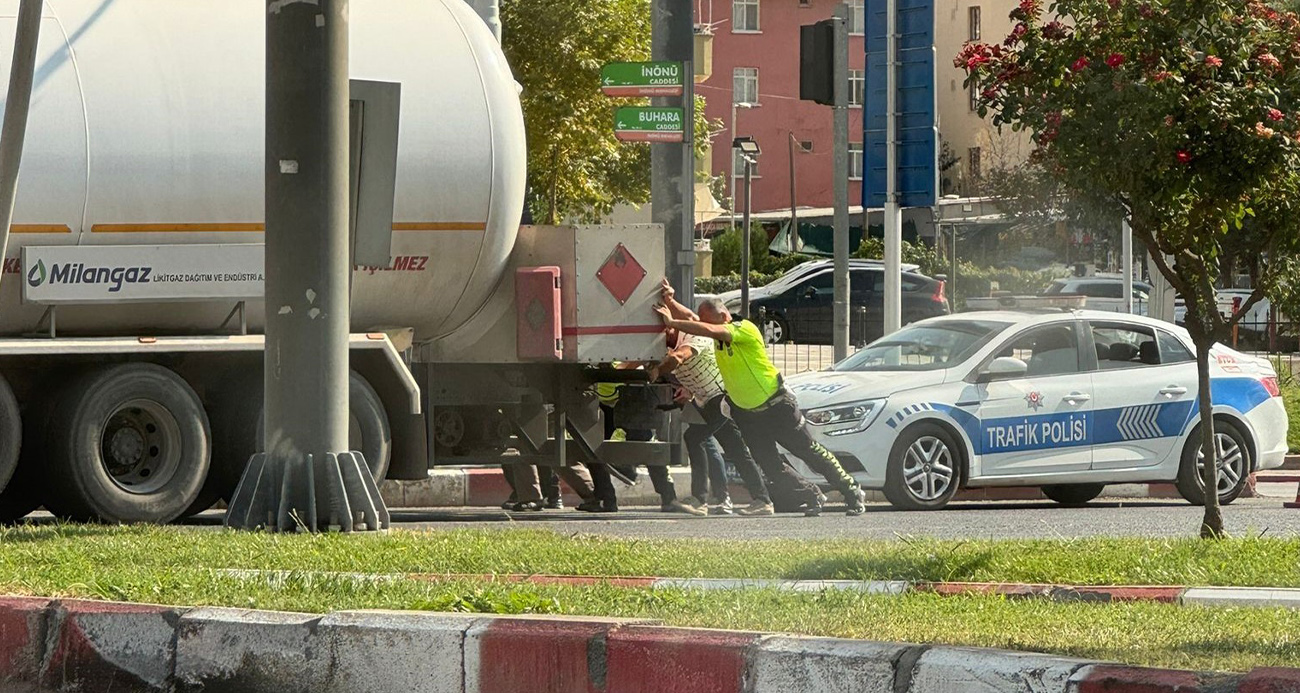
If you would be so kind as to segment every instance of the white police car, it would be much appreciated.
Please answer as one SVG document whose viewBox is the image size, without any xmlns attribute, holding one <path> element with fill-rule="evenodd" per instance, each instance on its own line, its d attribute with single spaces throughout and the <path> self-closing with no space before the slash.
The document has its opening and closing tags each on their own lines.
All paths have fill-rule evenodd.
<svg viewBox="0 0 1300 693">
<path fill-rule="evenodd" d="M 1189 503 L 1204 502 L 1199 474 L 1197 371 L 1190 339 L 1183 329 L 1154 319 L 1096 311 L 1067 312 L 975 312 L 939 317 L 915 323 L 870 345 L 828 371 L 797 375 L 788 380 L 815 438 L 834 452 L 865 488 L 883 489 L 891 504 L 906 509 L 938 509 L 948 504 L 960 487 L 1041 486 L 1048 497 L 1064 504 L 1086 504 L 1111 483 L 1174 482 Z M 1211 352 L 1211 389 L 1220 471 L 1219 497 L 1225 504 L 1239 497 L 1251 471 L 1280 467 L 1286 450 L 1287 417 L 1273 367 L 1267 361 L 1218 345 Z"/>
</svg>

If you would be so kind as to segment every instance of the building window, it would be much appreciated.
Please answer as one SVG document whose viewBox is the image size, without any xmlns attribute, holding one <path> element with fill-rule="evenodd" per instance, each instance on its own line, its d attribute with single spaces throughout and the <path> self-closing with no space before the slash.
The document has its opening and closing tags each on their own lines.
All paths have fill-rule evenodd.
<svg viewBox="0 0 1300 693">
<path fill-rule="evenodd" d="M 981 40 L 982 31 L 981 22 L 981 8 L 978 6 L 971 6 L 968 11 L 969 23 L 969 33 L 968 37 L 970 41 L 977 41 Z"/>
<path fill-rule="evenodd" d="M 757 104 L 759 100 L 758 75 L 758 68 L 739 67 L 733 69 L 733 103 L 740 103 Z"/>
<path fill-rule="evenodd" d="M 812 0 L 799 0 L 799 6 L 804 8 L 808 8 L 812 6 Z"/>
<path fill-rule="evenodd" d="M 865 70 L 849 70 L 849 105 L 855 107 L 859 107 L 864 104 L 865 82 Z"/>
<path fill-rule="evenodd" d="M 861 142 L 853 143 L 848 144 L 849 150 L 849 179 L 855 181 L 863 180 L 864 170 L 863 144 Z"/>
<path fill-rule="evenodd" d="M 733 148 L 732 150 L 733 158 L 733 169 L 735 178 L 739 179 L 743 179 L 744 175 L 746 162 L 739 151 Z M 752 165 L 752 177 L 756 178 L 760 177 L 759 168 L 759 162 L 755 161 Z"/>
<path fill-rule="evenodd" d="M 800 150 L 804 153 L 812 153 L 814 150 L 814 144 L 812 140 L 803 140 L 798 142 L 798 146 Z"/>
<path fill-rule="evenodd" d="M 756 32 L 760 30 L 759 15 L 759 0 L 733 0 L 732 27 L 733 32 Z"/>
<path fill-rule="evenodd" d="M 968 168 L 971 180 L 976 181 L 982 177 L 981 160 L 981 147 L 973 147 L 968 149 Z"/>
<path fill-rule="evenodd" d="M 865 32 L 865 17 L 864 0 L 850 0 L 849 4 L 848 25 L 848 30 L 850 34 L 860 35 Z"/>
<path fill-rule="evenodd" d="M 974 112 L 978 110 L 979 102 L 979 91 L 976 83 L 972 81 L 968 88 L 969 94 L 969 107 L 970 111 Z"/>
</svg>

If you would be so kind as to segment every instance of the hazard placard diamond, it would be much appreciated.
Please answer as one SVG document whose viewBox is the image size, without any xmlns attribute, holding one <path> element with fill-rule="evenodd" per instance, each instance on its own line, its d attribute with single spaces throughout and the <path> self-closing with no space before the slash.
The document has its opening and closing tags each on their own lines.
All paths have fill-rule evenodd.
<svg viewBox="0 0 1300 693">
<path fill-rule="evenodd" d="M 596 272 L 597 278 L 607 289 L 620 304 L 625 304 L 648 274 L 645 268 L 641 265 L 624 245 L 620 243 Z"/>
</svg>

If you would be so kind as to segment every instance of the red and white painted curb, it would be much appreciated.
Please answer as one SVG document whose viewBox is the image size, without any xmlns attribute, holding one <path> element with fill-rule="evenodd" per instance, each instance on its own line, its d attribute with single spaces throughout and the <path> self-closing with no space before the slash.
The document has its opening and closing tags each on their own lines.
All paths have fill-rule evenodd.
<svg viewBox="0 0 1300 693">
<path fill-rule="evenodd" d="M 352 573 L 316 571 L 217 569 L 215 574 L 241 580 L 252 580 L 277 585 L 291 578 L 297 580 L 343 581 L 364 584 L 406 581 L 449 581 L 454 580 L 572 586 L 606 586 L 635 589 L 729 590 L 758 589 L 799 592 L 846 591 L 895 596 L 910 593 L 923 593 L 945 596 L 996 595 L 1014 598 L 1034 598 L 1062 602 L 1118 603 L 1125 602 L 1153 602 L 1191 606 L 1220 606 L 1300 609 L 1300 588 L 1274 588 L 1219 586 L 1188 587 L 1182 586 L 1081 586 L 1021 583 L 947 582 L 869 580 L 794 580 L 739 578 L 678 578 L 631 576 L 578 576 L 527 574 Z"/>
<path fill-rule="evenodd" d="M 499 468 L 437 468 L 430 471 L 427 478 L 416 481 L 388 481 L 381 485 L 381 492 L 389 508 L 498 507 L 509 497 L 511 490 Z M 994 487 L 962 490 L 956 497 L 957 501 L 1047 500 L 1038 487 Z M 1118 484 L 1107 486 L 1104 496 L 1113 499 L 1181 499 L 1173 484 L 1155 483 L 1151 484 Z M 619 501 L 628 506 L 657 506 L 661 502 L 645 474 L 631 487 L 618 486 Z M 1300 480 L 1300 473 L 1264 472 L 1257 475 L 1261 484 L 1293 484 Z M 672 468 L 672 473 L 679 495 L 690 494 L 690 469 Z M 571 507 L 582 501 L 568 487 L 561 484 L 565 500 Z M 748 495 L 741 486 L 732 486 L 731 495 L 739 502 L 748 502 Z M 868 502 L 885 502 L 883 493 L 868 491 Z M 1294 488 L 1288 488 L 1285 495 L 1290 498 Z"/>
<path fill-rule="evenodd" d="M 1180 692 L 1300 693 L 1300 669 L 1262 669 L 1232 674 L 1132 667 L 1031 653 L 667 627 L 644 621 L 576 617 L 501 617 L 413 612 L 360 611 L 313 615 L 216 608 L 187 608 L 32 598 L 0 599 L 0 691 L 263 691 L 292 692 L 412 691 L 442 693 L 789 693 L 793 691 L 891 691 L 895 693 L 1000 693 L 1005 690 L 1044 693 L 1099 693 L 1107 691 Z"/>
</svg>

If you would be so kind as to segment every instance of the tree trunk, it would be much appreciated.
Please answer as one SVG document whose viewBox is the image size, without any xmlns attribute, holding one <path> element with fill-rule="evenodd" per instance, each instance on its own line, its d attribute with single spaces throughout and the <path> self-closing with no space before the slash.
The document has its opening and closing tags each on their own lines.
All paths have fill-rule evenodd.
<svg viewBox="0 0 1300 693">
<path fill-rule="evenodd" d="M 1200 532 L 1201 538 L 1221 538 L 1226 536 L 1224 528 L 1222 511 L 1217 490 L 1219 477 L 1217 461 L 1218 453 L 1215 438 L 1210 385 L 1209 362 L 1209 352 L 1214 343 L 1214 339 L 1193 334 L 1196 351 L 1198 378 L 1198 397 L 1202 454 L 1205 461 L 1202 477 L 1204 488 L 1204 514 Z"/>
</svg>

